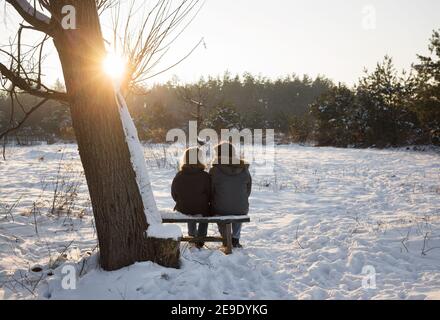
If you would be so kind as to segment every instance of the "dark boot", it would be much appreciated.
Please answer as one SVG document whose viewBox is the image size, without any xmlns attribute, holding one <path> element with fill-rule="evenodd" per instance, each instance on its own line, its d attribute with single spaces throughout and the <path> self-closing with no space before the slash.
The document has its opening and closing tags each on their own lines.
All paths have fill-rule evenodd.
<svg viewBox="0 0 440 320">
<path fill-rule="evenodd" d="M 242 248 L 244 247 L 240 244 L 239 239 L 233 238 L 232 239 L 232 246 L 235 248 Z"/>
<path fill-rule="evenodd" d="M 198 249 L 202 249 L 204 247 L 205 243 L 203 242 L 199 242 L 195 243 L 195 244 Z"/>
</svg>

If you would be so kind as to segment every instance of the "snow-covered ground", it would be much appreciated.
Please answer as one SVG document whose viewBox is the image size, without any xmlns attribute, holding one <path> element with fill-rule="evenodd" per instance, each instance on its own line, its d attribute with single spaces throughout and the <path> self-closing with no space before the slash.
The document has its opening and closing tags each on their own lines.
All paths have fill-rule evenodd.
<svg viewBox="0 0 440 320">
<path fill-rule="evenodd" d="M 268 176 L 254 176 L 254 189 L 250 200 L 252 222 L 244 226 L 242 237 L 244 248 L 227 257 L 218 250 L 218 244 L 208 244 L 208 248 L 199 251 L 182 243 L 182 268 L 177 270 L 163 268 L 151 263 L 141 263 L 113 272 L 105 272 L 96 267 L 96 235 L 86 187 L 75 144 L 8 148 L 8 161 L 0 161 L 0 298 L 83 299 L 386 299 L 440 299 L 440 154 L 438 150 L 421 151 L 393 150 L 363 150 L 285 146 L 277 146 L 275 174 Z M 154 193 L 160 209 L 168 210 L 174 206 L 168 191 L 175 172 L 177 151 L 158 146 L 145 148 Z M 80 275 L 76 290 L 62 290 L 62 273 L 64 265 L 74 265 Z M 42 272 L 29 272 L 36 267 L 41 267 Z M 214 225 L 210 232 L 216 232 Z"/>
</svg>

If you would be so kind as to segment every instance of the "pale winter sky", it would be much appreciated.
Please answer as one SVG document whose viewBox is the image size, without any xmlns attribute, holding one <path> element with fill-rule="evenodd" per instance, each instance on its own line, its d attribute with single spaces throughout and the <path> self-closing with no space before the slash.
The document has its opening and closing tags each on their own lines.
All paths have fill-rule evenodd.
<svg viewBox="0 0 440 320">
<path fill-rule="evenodd" d="M 440 0 L 434 0 L 302 0 L 207 0 L 195 21 L 190 25 L 163 62 L 161 67 L 166 67 L 183 56 L 203 37 L 207 45 L 198 48 L 191 57 L 170 71 L 151 80 L 149 84 L 170 80 L 175 75 L 182 81 L 196 81 L 200 76 L 215 75 L 222 75 L 226 69 L 233 74 L 247 72 L 274 78 L 293 73 L 315 75 L 322 74 L 334 80 L 352 84 L 360 77 L 365 66 L 370 69 L 387 54 L 393 57 L 398 68 L 407 68 L 416 60 L 416 53 L 427 53 L 428 42 L 433 29 L 440 29 Z M 52 63 L 47 75 L 52 81 L 60 75 L 56 63 Z M 0 39 L 4 43 L 7 32 L 1 32 Z"/>
</svg>

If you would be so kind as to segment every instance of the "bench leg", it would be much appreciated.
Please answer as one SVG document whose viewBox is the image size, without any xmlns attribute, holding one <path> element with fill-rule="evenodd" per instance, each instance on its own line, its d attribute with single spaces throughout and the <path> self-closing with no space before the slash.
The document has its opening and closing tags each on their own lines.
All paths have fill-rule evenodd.
<svg viewBox="0 0 440 320">
<path fill-rule="evenodd" d="M 230 223 L 225 225 L 225 231 L 224 235 L 226 243 L 226 247 L 225 254 L 232 254 L 232 224 Z"/>
</svg>

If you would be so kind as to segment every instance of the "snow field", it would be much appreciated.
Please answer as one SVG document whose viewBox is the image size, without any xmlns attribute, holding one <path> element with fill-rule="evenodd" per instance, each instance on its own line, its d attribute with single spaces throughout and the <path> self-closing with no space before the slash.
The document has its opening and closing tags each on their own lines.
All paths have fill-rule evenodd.
<svg viewBox="0 0 440 320">
<path fill-rule="evenodd" d="M 244 225 L 242 239 L 245 248 L 227 257 L 217 250 L 218 244 L 208 244 L 208 248 L 199 250 L 182 243 L 182 269 L 164 269 L 149 262 L 141 263 L 113 272 L 104 272 L 96 266 L 96 236 L 86 188 L 75 144 L 8 148 L 8 160 L 0 162 L 0 298 L 101 299 L 440 299 L 440 153 L 436 150 L 414 151 L 402 149 L 388 150 L 370 150 L 277 146 L 275 173 L 269 176 L 254 176 L 254 186 L 250 201 L 252 222 Z M 161 210 L 169 210 L 174 204 L 169 193 L 179 151 L 165 149 L 161 146 L 146 146 L 144 150 L 157 206 Z M 51 212 L 56 176 L 61 176 L 60 198 L 69 198 L 69 186 L 78 182 L 77 191 L 71 204 Z M 74 263 L 80 275 L 76 290 L 62 289 L 62 266 Z M 364 267 L 374 267 L 376 288 L 363 288 Z M 45 275 L 38 280 L 29 270 L 36 265 L 41 266 Z M 210 234 L 218 231 L 211 225 Z M 185 233 L 186 226 L 180 225 Z"/>
</svg>

